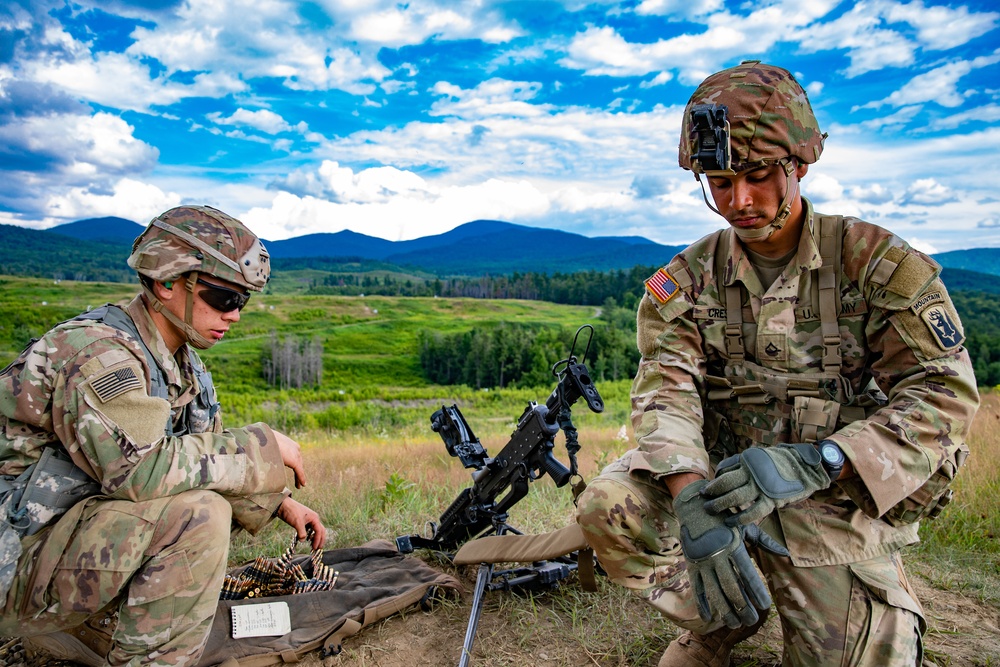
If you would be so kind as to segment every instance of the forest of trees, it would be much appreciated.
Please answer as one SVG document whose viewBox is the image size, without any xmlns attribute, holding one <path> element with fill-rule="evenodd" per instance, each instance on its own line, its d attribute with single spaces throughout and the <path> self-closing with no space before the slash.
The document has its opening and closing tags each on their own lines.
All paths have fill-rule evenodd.
<svg viewBox="0 0 1000 667">
<path fill-rule="evenodd" d="M 493 328 L 474 328 L 468 332 L 446 335 L 424 331 L 420 341 L 420 362 L 428 380 L 440 384 L 465 384 L 473 387 L 536 386 L 551 377 L 551 366 L 566 355 L 566 341 L 571 339 L 573 332 L 552 328 L 532 328 L 512 323 L 505 323 Z M 622 306 L 611 296 L 601 304 L 600 322 L 596 324 L 593 342 L 586 363 L 598 381 L 632 378 L 639 360 L 635 339 L 635 306 Z M 971 356 L 978 386 L 1000 386 L 1000 311 L 995 307 L 996 295 L 983 292 L 955 292 L 952 297 L 965 325 L 967 337 L 966 346 Z M 627 294 L 627 301 L 634 301 L 634 296 Z"/>
<path fill-rule="evenodd" d="M 419 340 L 419 359 L 427 380 L 437 384 L 463 384 L 477 388 L 545 385 L 554 382 L 551 367 L 570 353 L 566 342 L 572 340 L 574 332 L 558 327 L 534 327 L 513 323 L 502 323 L 494 327 L 476 327 L 467 332 L 445 335 L 438 332 L 423 331 Z M 596 380 L 601 381 L 631 378 L 639 359 L 635 342 L 633 309 L 620 307 L 613 298 L 608 298 L 602 306 L 600 321 L 596 326 L 586 359 L 582 358 L 586 351 L 587 333 L 582 333 L 576 355 L 588 365 Z"/>
<path fill-rule="evenodd" d="M 493 276 L 438 278 L 420 280 L 395 278 L 390 275 L 380 276 L 368 274 L 336 274 L 315 280 L 309 291 L 310 294 L 363 294 L 397 296 L 425 296 L 539 300 L 567 304 L 600 306 L 610 297 L 628 308 L 636 306 L 644 290 L 644 282 L 658 267 L 636 266 L 628 270 L 592 271 L 553 274 L 530 272 Z"/>
<path fill-rule="evenodd" d="M 967 338 L 965 345 L 972 359 L 978 386 L 1000 387 L 1000 311 L 997 307 L 997 295 L 979 291 L 958 291 L 950 293 L 962 320 Z"/>
<path fill-rule="evenodd" d="M 294 336 L 281 337 L 273 333 L 264 345 L 261 359 L 263 376 L 269 385 L 281 388 L 301 388 L 305 386 L 320 386 L 322 380 L 323 358 L 323 342 L 318 336 L 310 339 L 304 339 Z"/>
</svg>

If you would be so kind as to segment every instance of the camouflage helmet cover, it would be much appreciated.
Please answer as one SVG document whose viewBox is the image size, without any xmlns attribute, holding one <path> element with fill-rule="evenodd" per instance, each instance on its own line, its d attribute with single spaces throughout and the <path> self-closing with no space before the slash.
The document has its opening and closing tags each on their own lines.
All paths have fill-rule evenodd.
<svg viewBox="0 0 1000 667">
<path fill-rule="evenodd" d="M 811 164 L 819 159 L 826 136 L 821 131 L 804 90 L 788 70 L 756 61 L 744 61 L 740 65 L 714 74 L 705 79 L 691 97 L 684 110 L 679 149 L 679 163 L 682 168 L 702 173 L 706 170 L 690 157 L 697 152 L 698 137 L 692 122 L 692 106 L 703 104 L 725 105 L 730 126 L 730 145 L 732 168 L 735 172 L 752 165 L 772 163 L 792 155 L 802 163 Z"/>
<path fill-rule="evenodd" d="M 206 206 L 184 206 L 171 209 L 154 218 L 135 241 L 127 264 L 139 273 L 158 281 L 171 280 L 192 271 L 214 276 L 254 291 L 261 291 L 270 278 L 269 254 L 259 239 L 240 221 L 216 209 Z"/>
</svg>

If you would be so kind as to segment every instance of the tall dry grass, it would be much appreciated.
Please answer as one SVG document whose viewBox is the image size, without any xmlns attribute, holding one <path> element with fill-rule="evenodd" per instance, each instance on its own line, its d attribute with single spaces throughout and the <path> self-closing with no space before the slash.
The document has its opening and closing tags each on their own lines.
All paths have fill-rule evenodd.
<svg viewBox="0 0 1000 667">
<path fill-rule="evenodd" d="M 313 433 L 301 435 L 310 483 L 295 496 L 319 511 L 332 531 L 329 548 L 352 546 L 377 538 L 392 540 L 398 535 L 424 532 L 426 522 L 436 520 L 461 489 L 471 484 L 470 472 L 448 454 L 438 435 L 415 424 L 394 434 L 356 435 Z M 620 667 L 652 664 L 678 630 L 623 589 L 600 578 L 597 596 L 582 592 L 578 586 L 565 586 L 539 597 L 489 593 L 477 644 L 475 665 L 482 667 L 525 664 L 529 656 L 547 655 L 557 661 L 543 664 L 589 664 Z M 955 482 L 956 497 L 939 518 L 921 526 L 922 543 L 905 553 L 907 570 L 938 588 L 978 602 L 984 610 L 1000 609 L 1000 515 L 995 510 L 1000 484 L 1000 394 L 988 393 L 973 426 L 969 445 L 973 454 Z M 572 519 L 573 507 L 569 487 L 557 488 L 544 476 L 510 512 L 510 523 L 528 532 L 541 532 L 566 525 Z M 619 429 L 607 422 L 580 429 L 580 468 L 585 480 L 632 445 Z M 451 634 L 412 665 L 454 663 L 468 611 L 468 600 L 437 612 L 435 632 L 446 626 Z M 291 529 L 275 521 L 259 538 L 237 537 L 232 554 L 235 563 L 259 554 L 278 555 L 287 544 Z M 960 659 L 948 654 L 941 633 L 953 634 L 950 620 L 934 618 L 929 632 L 927 665 L 994 665 L 992 654 Z M 780 632 L 774 629 L 740 648 L 738 664 L 765 666 L 781 662 Z M 497 454 L 509 438 L 512 419 L 468 419 L 490 453 Z M 368 639 L 343 653 L 339 665 L 381 664 L 366 652 L 387 650 L 391 642 L 381 637 Z M 556 455 L 565 461 L 562 435 L 557 437 Z M 474 570 L 459 570 L 470 586 Z"/>
<path fill-rule="evenodd" d="M 976 597 L 989 604 L 1000 606 L 1000 515 L 997 511 L 997 500 L 1000 496 L 1000 393 L 994 391 L 984 394 L 982 404 L 973 424 L 968 442 L 971 452 L 969 459 L 954 481 L 955 498 L 938 519 L 921 525 L 921 544 L 913 550 L 914 568 L 938 587 Z"/>
<path fill-rule="evenodd" d="M 471 470 L 465 469 L 457 458 L 449 456 L 441 439 L 427 427 L 425 435 L 412 428 L 401 429 L 399 433 L 376 436 L 353 436 L 348 434 L 312 433 L 300 436 L 307 467 L 307 486 L 294 494 L 296 498 L 319 512 L 331 533 L 327 548 L 354 546 L 373 539 L 393 539 L 399 535 L 425 532 L 427 522 L 436 521 L 461 490 L 472 483 Z M 523 531 L 542 532 L 564 526 L 572 519 L 573 506 L 570 487 L 556 488 L 550 477 L 545 476 L 532 483 L 532 490 L 510 512 L 510 523 Z M 590 479 L 598 469 L 625 451 L 630 446 L 622 427 L 605 426 L 580 430 L 579 470 L 584 479 Z M 258 554 L 277 555 L 287 544 L 292 532 L 285 524 L 274 523 L 255 539 L 242 534 L 234 540 L 232 560 L 240 562 Z M 476 424 L 469 422 L 491 455 L 498 454 L 511 436 L 501 423 Z M 562 434 L 556 437 L 556 457 L 568 464 Z"/>
</svg>

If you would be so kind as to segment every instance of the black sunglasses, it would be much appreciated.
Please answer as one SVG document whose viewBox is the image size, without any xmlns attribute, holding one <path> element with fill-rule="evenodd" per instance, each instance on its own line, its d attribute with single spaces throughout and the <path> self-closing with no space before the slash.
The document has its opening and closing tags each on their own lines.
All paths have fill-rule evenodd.
<svg viewBox="0 0 1000 667">
<path fill-rule="evenodd" d="M 234 310 L 242 310 L 249 300 L 251 296 L 249 292 L 240 292 L 227 287 L 213 284 L 198 278 L 195 282 L 209 288 L 198 293 L 200 297 L 207 305 L 218 311 L 225 313 Z"/>
</svg>

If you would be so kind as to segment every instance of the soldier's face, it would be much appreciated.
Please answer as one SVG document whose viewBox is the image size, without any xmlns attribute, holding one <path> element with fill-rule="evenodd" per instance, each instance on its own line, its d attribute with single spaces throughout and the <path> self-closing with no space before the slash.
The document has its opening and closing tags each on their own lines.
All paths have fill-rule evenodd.
<svg viewBox="0 0 1000 667">
<path fill-rule="evenodd" d="M 777 214 L 787 187 L 797 187 L 798 179 L 805 175 L 808 165 L 797 165 L 790 180 L 786 179 L 783 169 L 780 165 L 774 164 L 739 172 L 732 176 L 713 176 L 708 178 L 710 189 L 718 210 L 732 226 L 745 229 L 759 229 L 769 224 Z M 793 218 L 795 215 L 795 207 L 802 207 L 797 195 L 793 203 Z"/>
<path fill-rule="evenodd" d="M 223 313 L 210 305 L 201 297 L 201 293 L 209 291 L 214 286 L 240 290 L 239 286 L 232 285 L 215 277 L 202 278 L 195 286 L 190 325 L 202 336 L 210 341 L 216 342 L 221 341 L 232 325 L 240 320 L 240 310 L 236 307 Z M 187 294 L 185 283 L 188 278 L 180 278 L 173 284 L 167 299 L 160 298 L 170 311 L 183 321 L 185 317 Z"/>
</svg>

